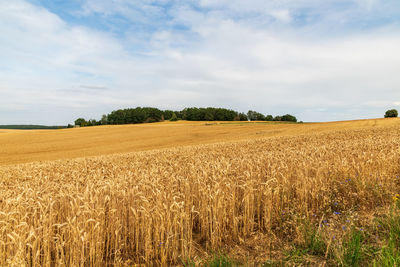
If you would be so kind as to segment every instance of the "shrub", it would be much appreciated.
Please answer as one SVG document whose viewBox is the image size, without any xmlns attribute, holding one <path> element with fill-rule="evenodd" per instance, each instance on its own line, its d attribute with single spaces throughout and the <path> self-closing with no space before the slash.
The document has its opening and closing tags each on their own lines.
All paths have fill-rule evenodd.
<svg viewBox="0 0 400 267">
<path fill-rule="evenodd" d="M 384 116 L 385 118 L 398 117 L 398 111 L 395 109 L 390 109 L 392 110 L 387 110 Z"/>
</svg>

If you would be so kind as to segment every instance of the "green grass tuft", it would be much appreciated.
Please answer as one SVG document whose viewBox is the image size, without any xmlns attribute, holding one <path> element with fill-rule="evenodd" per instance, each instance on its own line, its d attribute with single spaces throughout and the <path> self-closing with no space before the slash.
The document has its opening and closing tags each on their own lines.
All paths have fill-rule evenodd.
<svg viewBox="0 0 400 267">
<path fill-rule="evenodd" d="M 355 228 L 352 228 L 352 229 L 348 236 L 347 240 L 344 240 L 343 245 L 342 267 L 343 266 L 360 266 L 361 263 L 364 257 L 364 252 L 363 243 L 364 237 L 362 231 L 359 230 Z"/>
<path fill-rule="evenodd" d="M 317 227 L 308 222 L 305 222 L 303 228 L 303 234 L 305 243 L 304 244 L 304 248 L 308 254 L 318 256 L 325 255 L 327 248 L 327 246 L 325 242 L 322 238 L 319 232 Z"/>
<path fill-rule="evenodd" d="M 223 254 L 215 254 L 212 259 L 205 264 L 205 266 L 210 267 L 232 267 L 239 266 L 237 262 L 234 260 Z"/>
<path fill-rule="evenodd" d="M 377 259 L 374 259 L 373 266 L 400 266 L 400 202 L 398 199 L 391 209 L 388 216 L 378 221 L 382 236 L 386 243 L 380 250 L 377 254 Z"/>
</svg>

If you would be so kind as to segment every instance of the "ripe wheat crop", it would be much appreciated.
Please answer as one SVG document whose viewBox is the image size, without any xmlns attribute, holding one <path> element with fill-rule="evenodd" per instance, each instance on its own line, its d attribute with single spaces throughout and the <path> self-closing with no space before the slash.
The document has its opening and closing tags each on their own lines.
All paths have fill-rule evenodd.
<svg viewBox="0 0 400 267">
<path fill-rule="evenodd" d="M 78 157 L 97 156 L 110 154 L 135 152 L 156 149 L 190 145 L 207 144 L 225 141 L 233 141 L 276 136 L 293 136 L 313 132 L 327 132 L 342 129 L 357 129 L 374 126 L 384 126 L 395 125 L 400 122 L 395 119 L 387 120 L 382 119 L 378 120 L 368 120 L 322 123 L 289 124 L 269 122 L 214 122 L 210 123 L 200 122 L 188 122 L 184 121 L 126 125 L 110 125 L 72 129 L 27 131 L 15 130 L 0 130 L 0 165 L 6 165 L 36 161 L 48 160 L 69 159 Z"/>
<path fill-rule="evenodd" d="M 180 265 L 187 259 L 197 259 L 209 252 L 224 248 L 239 252 L 251 251 L 261 259 L 267 259 L 276 244 L 300 238 L 298 220 L 306 218 L 313 220 L 329 219 L 340 212 L 349 216 L 371 213 L 388 204 L 400 187 L 400 124 L 383 127 L 332 131 L 323 133 L 308 133 L 296 136 L 271 137 L 227 142 L 76 159 L 14 165 L 0 167 L 0 266 L 91 266 L 144 264 L 169 266 Z"/>
</svg>

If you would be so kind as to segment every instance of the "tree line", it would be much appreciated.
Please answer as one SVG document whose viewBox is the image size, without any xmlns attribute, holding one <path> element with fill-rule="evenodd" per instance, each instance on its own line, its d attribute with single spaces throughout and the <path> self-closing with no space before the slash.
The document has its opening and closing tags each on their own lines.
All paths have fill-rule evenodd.
<svg viewBox="0 0 400 267">
<path fill-rule="evenodd" d="M 149 107 L 135 107 L 137 108 L 120 109 L 112 111 L 110 114 L 105 115 L 104 114 L 100 120 L 89 119 L 91 120 L 86 120 L 83 118 L 79 118 L 73 123 L 77 126 L 85 127 L 86 126 L 124 124 L 149 123 L 154 122 L 158 122 L 166 120 L 175 121 L 179 120 L 198 121 L 278 121 L 297 122 L 297 118 L 295 116 L 288 114 L 281 116 L 263 115 L 265 114 L 250 110 L 246 113 L 241 113 L 230 109 L 209 107 L 207 108 L 195 108 L 197 107 L 186 108 L 180 111 L 165 110 L 161 110 L 157 108 Z M 71 124 L 69 127 L 73 127 Z"/>
<path fill-rule="evenodd" d="M 0 129 L 11 129 L 26 130 L 30 130 L 47 129 L 59 129 L 66 128 L 66 126 L 55 126 L 37 125 L 0 125 Z"/>
</svg>

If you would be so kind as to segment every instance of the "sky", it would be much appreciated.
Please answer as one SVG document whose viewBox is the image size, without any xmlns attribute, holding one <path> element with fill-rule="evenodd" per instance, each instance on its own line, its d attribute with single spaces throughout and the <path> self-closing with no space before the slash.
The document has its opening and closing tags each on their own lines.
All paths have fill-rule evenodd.
<svg viewBox="0 0 400 267">
<path fill-rule="evenodd" d="M 76 118 L 97 119 L 115 109 L 142 106 L 179 110 L 185 107 L 222 107 L 244 112 L 255 110 L 264 114 L 281 115 L 289 113 L 304 121 L 329 121 L 383 117 L 386 110 L 400 107 L 400 0 L 156 0 L 0 0 L 0 124 L 30 124 L 63 125 L 73 122 Z"/>
</svg>

